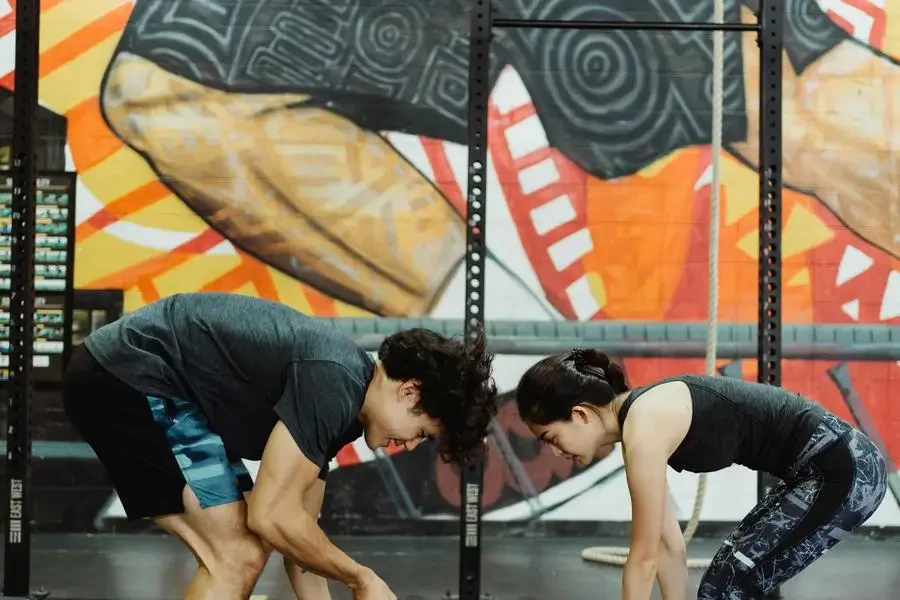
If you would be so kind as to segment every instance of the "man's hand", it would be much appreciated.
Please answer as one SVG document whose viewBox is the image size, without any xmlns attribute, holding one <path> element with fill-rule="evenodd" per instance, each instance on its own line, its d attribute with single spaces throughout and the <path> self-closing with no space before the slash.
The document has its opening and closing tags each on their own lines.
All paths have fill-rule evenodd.
<svg viewBox="0 0 900 600">
<path fill-rule="evenodd" d="M 352 588 L 365 588 L 371 571 L 356 562 L 332 543 L 318 525 L 315 518 L 309 515 L 301 506 L 303 496 L 317 481 L 320 468 L 304 456 L 283 423 L 279 422 L 275 427 L 265 448 L 255 486 L 248 499 L 248 527 L 268 544 L 281 553 L 306 569 L 324 577 L 340 581 Z M 392 598 L 375 595 L 372 599 Z"/>
<path fill-rule="evenodd" d="M 382 580 L 372 571 L 368 571 L 361 581 L 360 586 L 353 589 L 353 596 L 354 600 L 397 600 L 397 596 L 392 592 L 386 583 Z"/>
</svg>

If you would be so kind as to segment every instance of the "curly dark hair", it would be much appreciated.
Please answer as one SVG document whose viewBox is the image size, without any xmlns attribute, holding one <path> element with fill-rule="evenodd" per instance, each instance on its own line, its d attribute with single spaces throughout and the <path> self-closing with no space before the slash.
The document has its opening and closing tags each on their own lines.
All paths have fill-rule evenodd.
<svg viewBox="0 0 900 600">
<path fill-rule="evenodd" d="M 497 388 L 491 376 L 493 355 L 487 353 L 485 336 L 480 330 L 468 340 L 448 338 L 425 328 L 414 328 L 388 336 L 379 347 L 378 356 L 388 377 L 400 381 L 417 380 L 420 400 L 415 409 L 442 423 L 443 434 L 436 440 L 438 455 L 446 462 L 469 464 L 483 449 L 483 441 L 492 418 L 497 412 Z"/>
</svg>

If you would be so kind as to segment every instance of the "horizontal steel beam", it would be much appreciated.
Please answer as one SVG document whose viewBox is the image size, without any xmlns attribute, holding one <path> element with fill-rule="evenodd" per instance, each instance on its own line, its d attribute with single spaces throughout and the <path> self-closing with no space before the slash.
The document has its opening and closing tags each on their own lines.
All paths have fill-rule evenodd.
<svg viewBox="0 0 900 600">
<path fill-rule="evenodd" d="M 486 322 L 485 329 L 490 350 L 496 354 L 546 355 L 566 351 L 574 347 L 585 346 L 597 347 L 612 355 L 632 357 L 702 358 L 706 352 L 706 324 L 699 322 L 674 323 L 607 321 L 578 322 L 566 321 L 493 321 Z M 817 324 L 813 325 L 784 325 L 782 333 L 784 358 L 803 359 L 886 361 L 900 360 L 900 327 L 872 325 Z M 365 350 L 375 351 L 387 335 L 413 327 L 424 327 L 448 336 L 462 336 L 463 326 L 462 320 L 365 318 L 331 318 L 324 319 L 347 334 Z M 756 324 L 720 324 L 718 330 L 718 356 L 732 359 L 757 357 Z"/>
<path fill-rule="evenodd" d="M 570 21 L 560 20 L 544 20 L 504 18 L 492 19 L 492 27 L 497 28 L 573 29 L 588 30 L 643 30 L 666 31 L 760 31 L 759 25 L 750 23 L 724 23 L 647 21 L 574 20 Z"/>
</svg>

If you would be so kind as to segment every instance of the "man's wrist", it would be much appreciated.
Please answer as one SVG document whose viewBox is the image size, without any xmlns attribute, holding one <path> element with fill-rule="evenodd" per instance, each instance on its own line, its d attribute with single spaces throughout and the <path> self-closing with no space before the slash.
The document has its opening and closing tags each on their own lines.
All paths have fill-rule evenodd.
<svg viewBox="0 0 900 600">
<path fill-rule="evenodd" d="M 375 575 L 374 571 L 370 568 L 359 565 L 351 575 L 350 579 L 345 583 L 350 589 L 357 590 L 366 587 L 367 584 Z"/>
</svg>

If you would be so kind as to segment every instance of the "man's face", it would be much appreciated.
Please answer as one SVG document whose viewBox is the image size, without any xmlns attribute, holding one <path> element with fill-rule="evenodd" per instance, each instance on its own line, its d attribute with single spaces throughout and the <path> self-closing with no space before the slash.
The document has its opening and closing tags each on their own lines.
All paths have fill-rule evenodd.
<svg viewBox="0 0 900 600">
<path fill-rule="evenodd" d="M 441 432 L 441 424 L 416 408 L 420 398 L 414 382 L 405 382 L 384 390 L 381 405 L 366 429 L 365 434 L 367 445 L 373 449 L 392 445 L 403 446 L 409 451 L 418 446 L 423 440 L 436 438 Z"/>
</svg>

